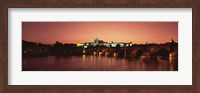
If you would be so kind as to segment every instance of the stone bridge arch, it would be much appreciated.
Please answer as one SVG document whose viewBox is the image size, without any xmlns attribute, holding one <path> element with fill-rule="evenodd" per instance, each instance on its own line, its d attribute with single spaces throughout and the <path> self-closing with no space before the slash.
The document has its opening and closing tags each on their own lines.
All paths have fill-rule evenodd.
<svg viewBox="0 0 200 93">
<path fill-rule="evenodd" d="M 165 50 L 170 51 L 170 46 L 167 44 L 164 44 L 160 45 L 153 45 L 148 47 L 148 50 L 152 52 L 158 51 L 160 49 L 167 49 Z"/>
<path fill-rule="evenodd" d="M 152 56 L 156 57 L 160 57 L 164 59 L 168 59 L 170 54 L 170 51 L 165 48 L 161 48 L 159 49 L 158 49 L 152 52 Z"/>
<path fill-rule="evenodd" d="M 159 57 L 164 59 L 168 59 L 170 54 L 170 46 L 166 45 L 159 45 L 161 46 L 157 46 L 149 50 L 151 50 L 151 55 L 154 57 Z"/>
<path fill-rule="evenodd" d="M 142 56 L 145 51 L 145 49 L 141 47 L 136 47 L 134 48 L 130 49 L 132 50 L 127 51 L 128 58 L 129 57 L 135 57 L 140 58 L 138 57 Z"/>
</svg>

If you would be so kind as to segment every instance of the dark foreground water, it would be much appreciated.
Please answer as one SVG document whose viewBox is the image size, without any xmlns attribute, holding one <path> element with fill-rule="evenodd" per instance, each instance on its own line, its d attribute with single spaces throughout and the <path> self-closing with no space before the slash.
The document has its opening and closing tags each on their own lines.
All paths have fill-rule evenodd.
<svg viewBox="0 0 200 93">
<path fill-rule="evenodd" d="M 69 57 L 53 56 L 33 57 L 23 57 L 22 68 L 23 71 L 177 71 L 178 69 L 178 60 L 173 59 L 167 60 L 163 60 L 158 58 L 156 59 L 145 58 L 135 59 L 121 58 L 107 57 L 99 56 L 101 57 L 95 56 L 88 56 L 82 55 L 84 56 L 73 56 Z"/>
</svg>

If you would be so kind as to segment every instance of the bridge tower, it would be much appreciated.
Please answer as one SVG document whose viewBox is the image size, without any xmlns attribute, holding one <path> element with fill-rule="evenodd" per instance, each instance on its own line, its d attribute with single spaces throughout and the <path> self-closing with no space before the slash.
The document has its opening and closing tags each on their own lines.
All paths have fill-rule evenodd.
<svg viewBox="0 0 200 93">
<path fill-rule="evenodd" d="M 173 52 L 175 47 L 175 43 L 173 39 L 174 38 L 171 38 L 170 47 L 170 52 Z"/>
</svg>

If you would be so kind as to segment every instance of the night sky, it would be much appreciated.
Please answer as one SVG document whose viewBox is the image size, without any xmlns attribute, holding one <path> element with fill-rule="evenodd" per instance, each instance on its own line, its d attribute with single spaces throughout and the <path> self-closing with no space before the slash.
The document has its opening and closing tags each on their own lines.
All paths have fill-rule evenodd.
<svg viewBox="0 0 200 93">
<path fill-rule="evenodd" d="M 37 42 L 47 44 L 53 44 L 57 41 L 64 43 L 76 43 L 93 42 L 95 38 L 99 37 L 98 38 L 105 41 L 106 42 L 130 42 L 139 44 L 141 43 L 143 44 L 147 42 L 150 43 L 154 42 L 155 43 L 162 43 L 169 42 L 172 38 L 176 41 L 178 41 L 178 22 L 22 22 L 22 39 L 28 41 Z"/>
</svg>

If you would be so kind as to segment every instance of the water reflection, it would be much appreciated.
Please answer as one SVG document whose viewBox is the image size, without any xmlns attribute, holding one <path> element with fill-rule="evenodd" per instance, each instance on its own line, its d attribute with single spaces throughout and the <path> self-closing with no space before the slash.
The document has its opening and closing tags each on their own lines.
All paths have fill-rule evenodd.
<svg viewBox="0 0 200 93">
<path fill-rule="evenodd" d="M 155 59 L 148 58 L 144 57 L 141 57 L 141 59 L 127 58 L 117 58 L 111 57 L 97 56 L 89 55 L 91 56 L 84 55 L 82 56 L 68 56 L 64 57 L 58 56 L 53 56 L 33 57 L 23 57 L 23 61 L 22 66 L 23 71 L 177 71 L 178 69 L 178 60 L 176 59 L 163 60 L 159 58 Z"/>
</svg>

